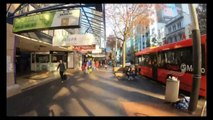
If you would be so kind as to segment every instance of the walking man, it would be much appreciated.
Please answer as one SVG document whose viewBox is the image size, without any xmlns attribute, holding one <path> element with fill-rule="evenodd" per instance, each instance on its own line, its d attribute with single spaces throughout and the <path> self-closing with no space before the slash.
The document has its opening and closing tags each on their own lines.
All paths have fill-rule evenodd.
<svg viewBox="0 0 213 120">
<path fill-rule="evenodd" d="M 64 79 L 65 66 L 62 60 L 60 60 L 60 62 L 57 68 L 58 69 L 56 70 L 61 69 L 59 70 L 61 78 L 61 83 L 63 83 L 65 78 Z"/>
</svg>

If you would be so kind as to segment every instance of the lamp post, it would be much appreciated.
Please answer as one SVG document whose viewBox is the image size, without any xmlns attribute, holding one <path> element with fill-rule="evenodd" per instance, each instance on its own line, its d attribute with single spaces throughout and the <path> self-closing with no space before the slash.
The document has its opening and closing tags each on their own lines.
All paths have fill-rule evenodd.
<svg viewBox="0 0 213 120">
<path fill-rule="evenodd" d="M 201 71 L 201 50 L 200 33 L 199 26 L 197 17 L 196 10 L 193 4 L 189 4 L 190 13 L 191 13 L 192 26 L 193 26 L 192 30 L 193 46 L 193 69 L 194 67 L 193 74 L 192 85 L 192 89 L 190 97 L 189 109 L 188 107 L 189 112 L 193 114 L 196 111 L 200 88 Z"/>
</svg>

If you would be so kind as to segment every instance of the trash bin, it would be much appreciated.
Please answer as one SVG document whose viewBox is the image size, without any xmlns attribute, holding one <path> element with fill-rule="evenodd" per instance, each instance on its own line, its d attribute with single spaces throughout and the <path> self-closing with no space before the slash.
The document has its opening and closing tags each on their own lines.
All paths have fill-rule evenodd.
<svg viewBox="0 0 213 120">
<path fill-rule="evenodd" d="M 178 100 L 179 88 L 179 80 L 175 79 L 177 78 L 171 77 L 173 78 L 168 78 L 166 84 L 165 101 L 166 100 L 168 102 L 176 102 Z"/>
</svg>

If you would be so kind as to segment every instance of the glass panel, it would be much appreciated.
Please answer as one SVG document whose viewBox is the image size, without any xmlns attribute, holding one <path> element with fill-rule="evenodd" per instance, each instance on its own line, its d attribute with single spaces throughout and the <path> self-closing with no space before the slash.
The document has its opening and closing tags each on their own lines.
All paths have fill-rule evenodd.
<svg viewBox="0 0 213 120">
<path fill-rule="evenodd" d="M 67 55 L 63 54 L 53 54 L 52 57 L 52 62 L 55 63 L 59 62 L 59 60 L 63 60 L 63 62 L 66 62 L 67 60 Z"/>
<path fill-rule="evenodd" d="M 39 63 L 48 63 L 49 61 L 49 55 L 47 54 L 48 55 L 37 54 L 36 57 L 36 62 Z"/>
</svg>

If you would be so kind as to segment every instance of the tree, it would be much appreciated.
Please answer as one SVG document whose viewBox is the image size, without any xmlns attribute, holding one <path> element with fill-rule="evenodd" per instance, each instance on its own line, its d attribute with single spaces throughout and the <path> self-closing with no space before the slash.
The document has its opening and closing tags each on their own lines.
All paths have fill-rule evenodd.
<svg viewBox="0 0 213 120">
<path fill-rule="evenodd" d="M 107 10 L 106 17 L 107 21 L 113 26 L 113 30 L 115 37 L 123 42 L 122 45 L 123 50 L 122 51 L 123 58 L 122 59 L 122 67 L 125 67 L 126 57 L 126 41 L 129 37 L 133 35 L 133 32 L 132 32 L 135 26 L 140 24 L 146 26 L 148 26 L 153 23 L 153 21 L 150 16 L 153 14 L 153 11 L 151 10 L 153 5 L 149 4 L 108 4 L 106 7 L 106 12 Z"/>
<path fill-rule="evenodd" d="M 196 10 L 197 10 L 198 19 L 199 25 L 199 27 L 201 34 L 206 34 L 206 4 L 199 4 Z"/>
<path fill-rule="evenodd" d="M 116 37 L 112 35 L 111 35 L 107 37 L 107 43 L 106 43 L 109 48 L 111 48 L 111 50 L 114 50 L 112 49 L 116 47 Z M 121 43 L 119 42 L 121 41 L 117 41 L 117 48 L 119 48 Z"/>
</svg>

